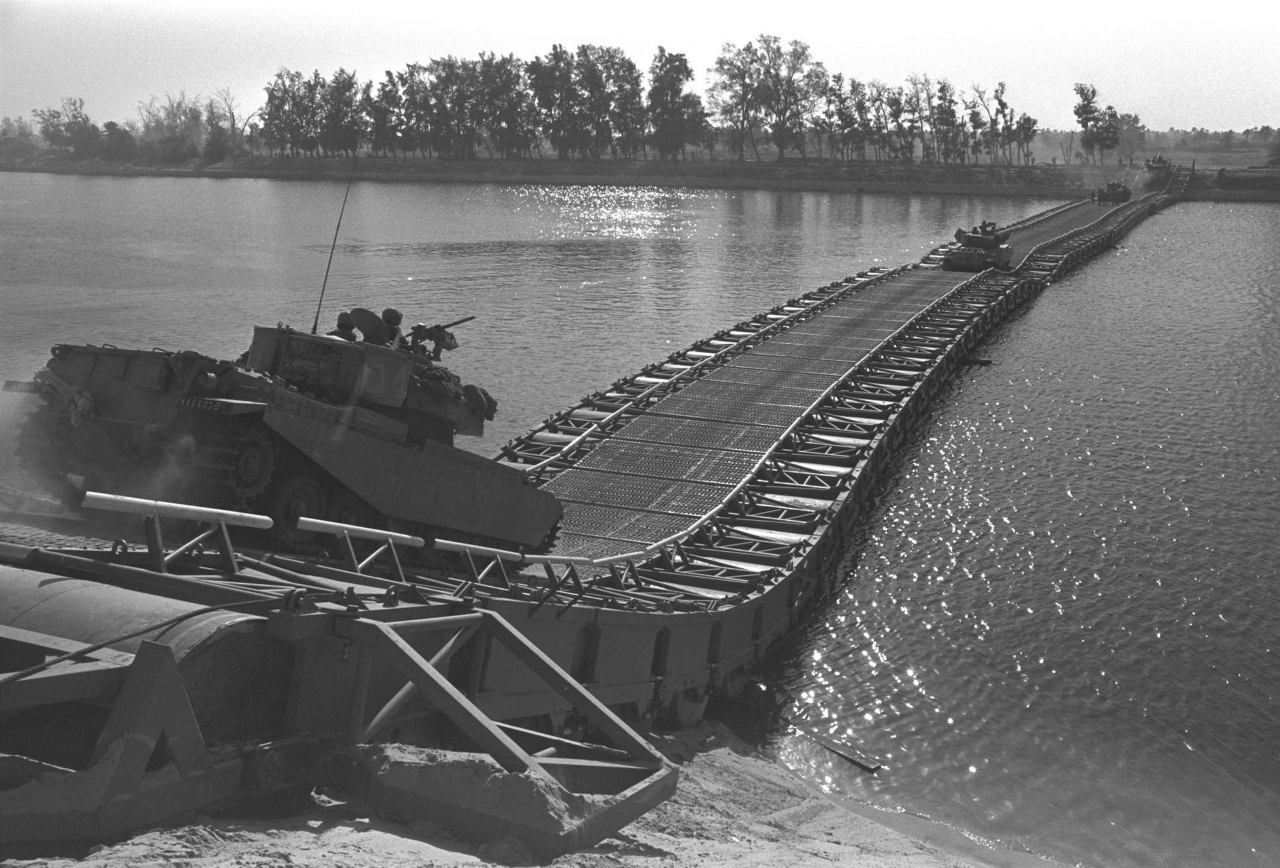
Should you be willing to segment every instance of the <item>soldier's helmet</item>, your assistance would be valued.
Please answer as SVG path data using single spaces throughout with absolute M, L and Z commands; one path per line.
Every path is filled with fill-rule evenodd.
M 337 318 L 337 325 L 340 327 L 349 327 L 354 328 L 354 320 L 350 313 L 343 311 L 345 312 L 340 312 Z
M 387 308 L 382 312 L 381 317 L 383 321 L 392 326 L 397 327 L 402 323 L 402 316 L 400 312 L 393 308 Z

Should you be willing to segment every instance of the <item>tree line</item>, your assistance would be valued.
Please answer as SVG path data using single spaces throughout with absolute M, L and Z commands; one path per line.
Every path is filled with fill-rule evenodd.
M 387 71 L 379 81 L 363 81 L 343 67 L 328 77 L 282 68 L 264 88 L 265 102 L 253 112 L 244 112 L 226 88 L 207 100 L 168 96 L 139 104 L 137 120 L 96 126 L 84 112 L 82 100 L 66 99 L 61 107 L 33 111 L 35 125 L 48 146 L 70 150 L 79 158 L 173 164 L 201 157 L 210 163 L 241 154 L 336 156 L 364 151 L 387 157 L 417 156 L 450 159 L 555 157 L 559 159 L 680 159 L 703 154 L 714 159 L 718 147 L 738 160 L 788 157 L 950 163 L 1029 163 L 1039 121 L 1011 106 L 1004 81 L 991 88 L 974 84 L 965 92 L 947 80 L 916 74 L 898 87 L 829 73 L 805 43 L 763 35 L 744 45 L 725 44 L 709 72 L 706 99 L 688 89 L 694 77 L 685 55 L 658 48 L 645 74 L 620 48 L 580 45 L 574 52 L 559 44 L 530 61 L 485 52 L 473 60 L 451 56 Z M 1097 89 L 1079 83 L 1075 113 L 1081 127 L 1077 152 L 1074 140 L 1064 148 L 1063 159 L 1101 159 L 1109 151 L 1141 143 L 1142 127 L 1137 116 L 1097 107 Z

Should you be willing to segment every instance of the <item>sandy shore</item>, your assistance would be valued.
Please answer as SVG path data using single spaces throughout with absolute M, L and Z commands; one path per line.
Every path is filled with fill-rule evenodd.
M 1025 853 L 992 849 L 948 828 L 913 816 L 884 814 L 856 804 L 839 804 L 752 748 L 722 723 L 708 722 L 688 731 L 652 737 L 656 745 L 682 768 L 677 795 L 610 838 L 589 849 L 562 856 L 549 863 L 560 868 L 647 867 L 674 865 L 798 866 L 866 866 L 870 868 L 963 868 L 974 865 L 998 868 L 1051 868 L 1056 864 Z M 540 864 L 512 838 L 476 846 L 461 842 L 424 820 L 402 825 L 378 819 L 358 804 L 318 794 L 315 807 L 289 818 L 195 817 L 190 823 L 146 832 L 118 844 L 100 848 L 83 859 L 8 860 L 0 864 L 17 868 L 120 868 L 240 866 L 395 868 L 406 866 L 523 866 Z

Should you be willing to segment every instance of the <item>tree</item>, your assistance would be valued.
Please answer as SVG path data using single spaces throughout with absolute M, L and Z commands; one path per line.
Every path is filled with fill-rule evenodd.
M 375 96 L 372 90 L 372 82 L 366 82 L 361 93 L 361 109 L 369 124 L 370 147 L 376 153 L 395 155 L 396 147 L 401 141 L 401 133 L 404 122 L 403 105 L 400 83 L 391 71 L 387 70 Z
M 642 75 L 635 63 L 619 48 L 605 48 L 600 59 L 605 75 L 611 101 L 610 123 L 614 132 L 614 144 L 624 158 L 633 158 L 644 149 L 644 134 L 647 127 L 648 119 L 642 88 Z
M 608 86 L 605 70 L 602 64 L 603 50 L 593 45 L 579 45 L 573 65 L 573 81 L 579 100 L 583 137 L 581 148 L 583 155 L 598 160 L 603 153 L 611 151 L 613 139 L 612 121 L 612 94 Z
M 478 70 L 477 120 L 491 154 L 494 147 L 502 157 L 528 157 L 536 139 L 536 120 L 534 106 L 525 78 L 525 64 L 512 55 L 497 57 L 492 53 L 481 54 Z
M 745 145 L 750 136 L 754 150 L 753 129 L 758 120 L 759 104 L 760 70 L 757 60 L 757 53 L 752 43 L 739 48 L 730 43 L 725 43 L 710 74 L 712 79 L 708 92 L 711 112 L 733 131 L 739 161 L 745 161 Z
M 112 121 L 103 124 L 103 143 L 101 155 L 104 160 L 116 162 L 132 162 L 138 158 L 140 151 L 137 140 L 129 130 Z
M 864 124 L 867 140 L 871 145 L 874 159 L 879 160 L 892 156 L 891 121 L 888 105 L 889 86 L 879 80 L 873 80 L 867 84 L 866 99 L 866 110 L 864 118 Z
M 101 132 L 84 111 L 82 99 L 65 98 L 60 109 L 33 110 L 32 114 L 39 126 L 40 134 L 48 146 L 61 149 L 70 148 L 77 159 L 87 159 L 98 155 L 101 145 Z
M 399 89 L 401 118 L 400 127 L 402 153 L 417 151 L 424 156 L 431 145 L 431 123 L 432 111 L 429 80 L 426 67 L 417 63 L 409 63 L 403 72 L 397 72 L 395 76 Z M 366 109 L 365 116 L 366 128 L 370 119 Z
M 358 151 L 364 131 L 364 118 L 361 87 L 354 72 L 349 72 L 340 67 L 333 75 L 322 93 L 320 109 L 321 115 L 319 138 L 321 147 L 329 154 L 343 153 L 352 156 Z
M 438 154 L 456 159 L 473 159 L 480 136 L 479 119 L 482 113 L 479 105 L 480 77 L 478 61 L 464 60 L 449 56 L 443 59 L 431 60 L 428 66 L 430 77 L 429 89 L 432 108 L 432 140 Z
M 69 99 L 63 100 L 64 129 L 74 155 L 78 159 L 87 159 L 97 155 L 101 144 L 101 131 L 89 118 L 83 109 L 83 99 Z
M 230 154 L 241 154 L 244 149 L 244 138 L 245 128 L 253 114 L 242 116 L 238 102 L 232 93 L 230 87 L 223 87 L 216 91 L 210 102 L 210 106 L 216 106 L 218 112 L 225 121 L 230 137 Z
M 833 160 L 841 158 L 844 152 L 844 141 L 842 121 L 851 115 L 848 109 L 848 97 L 844 89 L 844 79 L 842 74 L 837 73 L 829 78 L 819 111 L 815 116 L 813 124 L 817 154 L 821 160 L 824 144 Z
M 1092 144 L 1099 151 L 1101 160 L 1105 162 L 1106 152 L 1117 148 L 1120 141 L 1120 116 L 1112 105 L 1108 105 L 1098 116 L 1092 128 Z
M 933 85 L 928 76 L 911 75 L 908 79 L 910 102 L 920 128 L 922 148 L 922 161 L 937 161 L 939 152 L 938 131 Z
M 909 115 L 905 92 L 902 87 L 888 89 L 884 92 L 885 110 L 889 125 L 888 130 L 890 134 L 888 145 L 891 156 L 909 162 L 914 155 L 915 132 Z
M 62 112 L 58 109 L 37 109 L 32 111 L 40 136 L 48 147 L 60 149 L 69 147 L 70 143 L 65 130 L 65 122 Z
M 1133 156 L 1144 146 L 1146 139 L 1146 129 L 1141 123 L 1137 114 L 1123 113 L 1118 116 L 1118 152 L 1132 164 Z
M 278 150 L 282 155 L 287 149 L 290 154 L 296 155 L 301 126 L 297 117 L 299 96 L 302 80 L 302 74 L 282 67 L 267 87 L 265 104 L 260 111 L 262 138 L 270 154 Z
M 231 135 L 228 129 L 220 124 L 212 124 L 209 128 L 201 155 L 206 162 L 211 164 L 223 161 L 232 154 Z
M 650 68 L 650 88 L 648 94 L 648 111 L 652 131 L 651 136 L 658 153 L 659 159 L 675 159 L 681 152 L 685 144 L 696 130 L 691 128 L 689 111 L 692 106 L 684 91 L 684 85 L 694 77 L 684 54 L 676 53 L 669 54 L 660 45 Z
M 714 130 L 709 122 L 709 117 L 701 98 L 697 93 L 687 92 L 681 95 L 681 112 L 684 120 L 683 127 L 684 133 L 682 145 L 692 145 L 696 147 L 700 147 L 705 144 L 710 148 L 714 147 L 715 136 Z
M 968 116 L 969 134 L 967 139 L 968 143 L 968 153 L 976 163 L 985 149 L 985 143 L 991 138 L 987 128 L 987 120 L 979 105 L 976 101 L 970 100 L 964 103 Z
M 972 87 L 974 97 L 969 106 L 981 108 L 986 120 L 979 126 L 974 124 L 974 129 L 982 143 L 982 149 L 989 155 L 991 163 L 995 163 L 1005 137 L 1004 132 L 1004 110 L 1007 105 L 1004 100 L 1005 82 L 999 82 L 991 97 L 987 96 L 986 90 L 975 83 Z
M 301 86 L 296 94 L 298 133 L 297 147 L 308 154 L 314 156 L 320 148 L 320 136 L 323 119 L 323 111 L 328 81 L 315 69 L 311 77 L 302 81 Z
M 1097 91 L 1096 87 L 1082 83 L 1078 83 L 1073 86 L 1079 101 L 1072 110 L 1081 128 L 1081 136 L 1080 141 L 1082 149 L 1092 157 L 1094 150 L 1097 146 L 1095 128 L 1099 120 L 1100 113 L 1096 103 Z
M 757 59 L 759 70 L 758 102 L 762 118 L 770 127 L 771 138 L 777 151 L 777 160 L 782 161 L 786 151 L 808 125 L 808 119 L 815 110 L 827 81 L 826 71 L 822 64 L 813 61 L 807 44 L 794 39 L 785 50 L 777 36 L 760 35 Z
M 1022 162 L 1026 163 L 1031 161 L 1031 146 L 1034 142 L 1038 134 L 1038 121 L 1023 112 L 1013 127 L 1013 137 L 1018 147 L 1018 151 Z
M 934 132 L 938 157 L 943 163 L 962 162 L 965 153 L 963 116 L 957 112 L 958 96 L 952 84 L 948 80 L 944 79 L 938 82 L 933 118 Z
M 526 68 L 528 79 L 538 111 L 538 130 L 556 150 L 559 159 L 568 159 L 576 150 L 583 138 L 580 121 L 577 92 L 573 80 L 573 57 L 561 44 L 555 44 L 546 56 L 529 62 Z
M 796 133 L 799 141 L 802 156 L 807 156 L 806 144 L 809 139 L 809 132 L 814 132 L 816 141 L 825 131 L 822 115 L 823 101 L 829 87 L 830 79 L 823 64 L 817 64 L 811 72 L 807 87 L 808 91 L 805 103 L 802 108 Z M 820 146 L 817 150 L 820 158 L 821 152 Z

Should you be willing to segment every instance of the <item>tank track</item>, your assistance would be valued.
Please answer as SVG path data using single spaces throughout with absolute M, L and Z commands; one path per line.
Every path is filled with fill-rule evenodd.
M 217 427 L 201 434 L 198 438 L 189 463 L 192 491 L 229 508 L 243 510 L 268 490 L 278 465 L 279 444 L 273 442 L 274 437 L 260 428 L 242 425 Z

